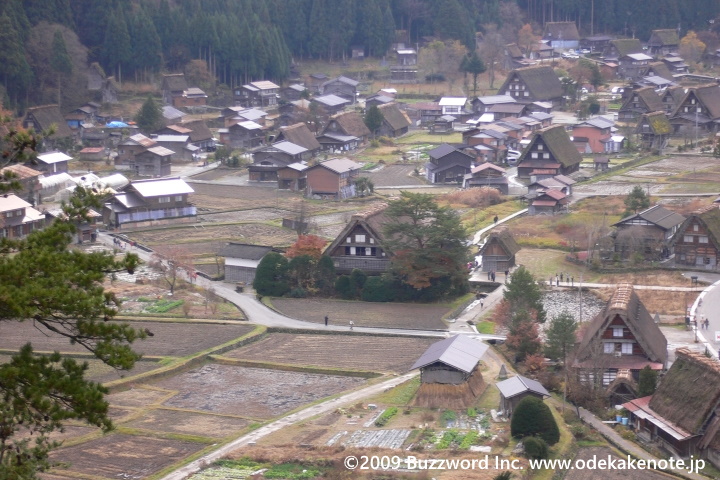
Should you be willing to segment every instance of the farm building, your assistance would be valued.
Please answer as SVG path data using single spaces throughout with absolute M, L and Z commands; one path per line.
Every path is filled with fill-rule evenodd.
M 219 255 L 225 257 L 225 281 L 237 283 L 244 282 L 250 285 L 254 280 L 258 264 L 267 253 L 273 251 L 273 247 L 267 246 L 253 245 L 230 242 L 220 250 Z
M 493 271 L 505 271 L 515 266 L 515 255 L 520 249 L 508 230 L 504 229 L 491 232 L 485 243 L 480 249 L 479 253 L 482 257 L 482 271 L 486 272 Z
M 432 344 L 414 364 L 410 370 L 421 369 L 421 384 L 413 401 L 413 405 L 429 408 L 439 408 L 462 409 L 470 407 L 484 390 L 486 386 L 479 368 L 480 361 L 489 347 L 485 344 L 462 335 L 457 335 Z
M 586 329 L 576 355 L 573 367 L 581 384 L 590 387 L 602 388 L 614 403 L 626 402 L 637 397 L 640 370 L 647 366 L 654 370 L 661 371 L 665 369 L 668 357 L 666 338 L 630 284 L 620 284 L 615 291 L 604 309 L 591 322 Z
M 514 409 L 521 400 L 528 396 L 534 396 L 543 400 L 551 394 L 537 381 L 518 375 L 498 383 L 496 385 L 500 392 L 500 409 L 505 417 L 510 417 Z

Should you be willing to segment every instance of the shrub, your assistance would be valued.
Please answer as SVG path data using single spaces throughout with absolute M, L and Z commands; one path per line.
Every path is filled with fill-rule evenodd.
M 374 276 L 367 278 L 367 279 L 362 290 L 362 295 L 361 297 L 363 301 L 372 302 L 389 302 L 393 300 L 391 285 L 386 284 L 385 280 L 382 277 Z
M 375 424 L 376 427 L 382 427 L 386 425 L 392 417 L 398 413 L 398 407 L 391 407 L 387 409 L 376 419 Z
M 440 82 L 444 82 L 446 79 L 444 75 L 440 73 L 434 73 L 425 76 L 425 80 L 427 83 Z
M 497 189 L 490 187 L 481 187 L 477 188 L 472 188 L 447 194 L 443 197 L 450 203 L 459 204 L 474 208 L 484 208 L 493 205 L 499 204 L 503 202 L 503 196 Z
M 532 437 L 536 435 L 543 439 L 549 445 L 553 445 L 559 441 L 560 435 L 559 429 L 550 409 L 542 400 L 536 397 L 528 396 L 523 399 L 519 402 L 512 415 L 511 424 L 511 435 L 516 438 Z
M 168 300 L 162 300 L 157 302 L 157 303 L 146 308 L 145 311 L 149 313 L 165 313 L 183 304 L 185 302 L 182 300 L 178 300 L 174 301 Z
M 477 412 L 475 408 L 471 407 L 469 407 L 467 411 L 467 416 L 474 419 L 477 415 Z
M 350 280 L 349 276 L 345 275 L 340 275 L 337 279 L 335 283 L 335 290 L 344 298 L 349 299 L 353 297 L 353 296 L 350 284 Z
M 395 143 L 393 139 L 386 136 L 382 136 L 378 138 L 379 143 L 386 146 L 393 146 Z
M 525 457 L 532 459 L 541 459 L 548 458 L 548 445 L 542 438 L 536 437 L 527 437 L 523 440 L 523 444 L 525 451 Z
M 469 447 L 475 444 L 478 438 L 478 432 L 473 430 L 465 435 L 460 443 L 459 448 L 462 449 L 469 449 Z
M 308 293 L 306 290 L 300 287 L 298 287 L 293 289 L 286 295 L 292 298 L 303 298 L 307 297 Z
M 455 412 L 451 410 L 446 410 L 442 413 L 441 418 L 441 422 L 444 424 L 454 421 L 457 417 Z

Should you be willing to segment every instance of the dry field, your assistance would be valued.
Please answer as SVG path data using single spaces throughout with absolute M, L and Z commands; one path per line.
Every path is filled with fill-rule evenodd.
M 380 303 L 361 302 L 323 299 L 306 299 L 272 298 L 273 307 L 280 312 L 293 318 L 316 323 L 323 323 L 326 314 L 333 325 L 349 325 L 349 321 L 353 321 L 356 326 L 396 328 L 401 328 L 427 330 L 438 329 L 445 330 L 448 326 L 440 319 L 453 308 L 446 304 L 414 304 Z
M 376 188 L 390 187 L 412 185 L 422 185 L 426 184 L 421 178 L 412 174 L 417 166 L 416 164 L 397 164 L 387 165 L 378 171 L 370 172 L 363 174 L 372 180 Z
M 82 475 L 88 476 L 92 475 L 104 478 L 140 479 L 145 478 L 169 466 L 206 447 L 206 444 L 157 437 L 116 434 L 109 434 L 104 437 L 54 451 L 51 455 L 51 460 L 68 464 L 67 470 L 75 476 Z
M 195 192 L 192 196 L 192 201 L 199 209 L 216 210 L 237 210 L 276 207 L 280 205 L 289 209 L 296 203 L 300 203 L 303 198 L 299 194 L 273 188 L 250 186 L 218 185 L 202 183 L 194 183 L 190 179 L 189 183 Z
M 364 380 L 359 378 L 290 372 L 212 364 L 207 365 L 153 383 L 157 387 L 174 391 L 178 393 L 164 402 L 163 406 L 220 414 L 234 415 L 251 419 L 267 419 L 277 416 L 304 405 L 362 384 Z
M 202 414 L 169 409 L 158 408 L 144 414 L 139 418 L 128 422 L 123 425 L 132 428 L 155 432 L 201 436 L 216 438 L 222 438 L 234 435 L 248 426 L 250 422 L 245 419 L 231 416 L 221 415 Z
M 255 327 L 251 325 L 228 324 L 182 323 L 144 321 L 140 322 L 127 322 L 135 328 L 149 330 L 155 335 L 144 340 L 139 340 L 133 344 L 134 350 L 145 355 L 182 357 L 214 347 L 240 337 L 252 331 Z M 68 340 L 51 333 L 45 329 L 28 321 L 19 323 L 9 322 L 0 322 L 0 349 L 6 349 L 17 350 L 27 342 L 31 342 L 36 351 L 45 352 L 57 351 L 66 352 L 86 352 L 80 345 L 71 345 Z
M 413 363 L 435 339 L 429 339 L 394 337 L 300 334 L 273 333 L 252 344 L 224 353 L 223 356 L 246 360 L 259 360 L 277 363 L 328 368 L 344 368 L 380 372 L 405 373 Z
M 227 225 L 179 226 L 167 229 L 149 230 L 128 234 L 132 239 L 150 247 L 172 245 L 181 245 L 192 254 L 196 255 L 217 253 L 229 241 L 261 245 L 288 246 L 297 240 L 297 235 L 294 231 L 277 226 L 260 223 L 244 223 Z

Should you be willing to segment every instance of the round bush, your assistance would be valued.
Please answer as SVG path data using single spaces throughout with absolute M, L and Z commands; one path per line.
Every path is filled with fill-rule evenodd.
M 519 402 L 512 414 L 511 425 L 511 435 L 516 438 L 520 438 L 538 436 L 544 440 L 548 445 L 553 445 L 559 441 L 560 436 L 559 429 L 550 409 L 541 399 L 531 396 L 527 396 Z
M 541 459 L 548 458 L 548 445 L 542 438 L 536 437 L 527 437 L 523 440 L 523 444 L 525 452 L 525 456 L 530 459 Z

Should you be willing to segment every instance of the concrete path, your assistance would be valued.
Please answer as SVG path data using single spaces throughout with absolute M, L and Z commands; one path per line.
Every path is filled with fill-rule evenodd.
M 483 235 L 497 226 L 507 222 L 512 219 L 527 213 L 528 209 L 523 209 L 502 219 L 499 219 L 498 222 L 492 224 L 476 232 L 473 238 L 473 242 L 472 243 L 476 245 L 479 244 L 481 239 Z
M 561 281 L 559 285 L 554 281 L 544 281 L 545 284 L 551 287 L 564 289 L 565 288 L 615 288 L 618 284 L 591 283 L 585 282 L 575 282 L 569 283 L 565 281 Z M 702 292 L 706 287 L 702 286 L 690 287 L 668 286 L 636 285 L 632 285 L 634 289 L 641 290 L 673 291 L 674 292 Z
M 413 372 L 389 380 L 347 393 L 336 398 L 314 405 L 270 423 L 233 441 L 179 469 L 165 476 L 161 480 L 181 480 L 205 467 L 209 464 L 222 458 L 238 448 L 249 445 L 270 434 L 283 428 L 323 413 L 329 412 L 345 405 L 351 405 L 370 396 L 379 394 L 386 390 L 394 387 L 416 376 L 420 372 Z

